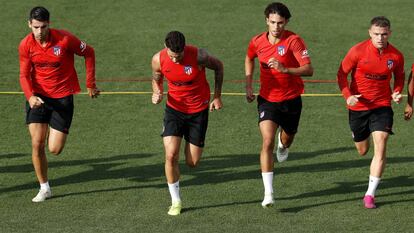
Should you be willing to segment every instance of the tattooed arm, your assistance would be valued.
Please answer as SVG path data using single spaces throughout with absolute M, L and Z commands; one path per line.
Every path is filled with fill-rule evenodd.
M 213 100 L 210 105 L 210 111 L 222 109 L 221 92 L 222 92 L 223 76 L 223 63 L 217 58 L 211 55 L 204 49 L 199 49 L 198 52 L 198 64 L 207 68 L 214 70 L 215 81 L 214 90 L 214 96 Z

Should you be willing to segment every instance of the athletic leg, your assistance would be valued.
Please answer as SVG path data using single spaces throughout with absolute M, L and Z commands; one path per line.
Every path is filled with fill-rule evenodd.
M 262 173 L 262 177 L 264 186 L 264 199 L 262 203 L 262 207 L 268 207 L 272 206 L 274 202 L 273 195 L 273 175 L 274 163 L 273 152 L 275 145 L 275 137 L 278 125 L 272 121 L 268 120 L 264 120 L 259 123 L 259 127 L 262 137 L 262 149 L 260 155 L 260 164 Z
M 49 149 L 50 152 L 55 155 L 59 155 L 62 151 L 65 145 L 67 134 L 52 128 L 50 128 L 49 133 L 48 145 Z
M 39 192 L 36 197 L 31 200 L 34 202 L 42 202 L 47 198 L 51 197 L 51 193 L 50 188 L 48 182 L 48 165 L 46 156 L 45 151 L 45 143 L 48 131 L 48 124 L 44 123 L 30 123 L 28 126 L 31 137 L 32 145 L 32 161 L 38 181 L 41 187 Z
M 366 155 L 368 153 L 370 145 L 369 140 L 370 139 L 368 136 L 368 138 L 364 140 L 359 142 L 355 142 L 355 146 L 359 154 L 362 156 Z
M 200 160 L 203 150 L 203 148 L 192 144 L 188 142 L 186 142 L 185 147 L 185 153 L 186 163 L 188 166 L 193 168 L 197 166 Z
M 165 172 L 172 202 L 172 204 L 168 212 L 169 215 L 179 215 L 181 211 L 181 200 L 179 190 L 179 183 L 180 173 L 178 163 L 180 146 L 182 138 L 175 136 L 165 136 L 163 140 L 165 151 Z
M 382 174 L 384 170 L 386 163 L 386 145 L 389 133 L 381 131 L 374 131 L 372 134 L 374 146 L 374 155 L 370 167 L 370 172 L 368 188 L 365 194 L 364 199 L 364 204 L 365 208 L 370 208 L 368 209 L 376 208 L 375 201 L 374 196 L 375 198 L 375 193 L 381 179 Z
M 182 139 L 181 137 L 173 136 L 167 136 L 163 138 L 163 139 L 165 151 L 165 172 L 168 184 L 169 183 L 174 183 L 178 181 L 180 175 L 178 163 L 179 157 L 180 144 Z
M 272 121 L 268 120 L 266 120 L 259 123 L 259 127 L 262 137 L 262 149 L 260 155 L 260 159 L 261 171 L 264 172 L 273 172 L 274 164 L 273 152 L 275 145 L 275 137 L 278 126 L 277 124 Z
M 42 123 L 32 123 L 28 125 L 28 126 L 31 137 L 32 145 L 32 160 L 36 175 L 38 179 L 39 183 L 44 183 L 48 181 L 47 172 L 48 167 L 47 160 L 45 152 L 45 143 L 48 130 L 48 124 Z

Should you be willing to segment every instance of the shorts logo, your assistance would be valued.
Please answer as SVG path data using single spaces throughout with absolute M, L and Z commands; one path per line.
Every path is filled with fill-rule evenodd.
M 394 64 L 393 60 L 389 59 L 387 62 L 387 66 L 390 71 L 393 67 L 393 63 Z
M 261 112 L 259 117 L 262 118 L 264 117 L 265 113 L 265 111 L 263 111 Z
M 55 56 L 60 56 L 62 52 L 61 47 L 59 46 L 54 46 L 53 48 L 53 52 Z
M 187 75 L 191 75 L 192 73 L 192 67 L 190 65 L 186 65 L 185 67 L 184 65 L 184 71 Z
M 83 41 L 81 41 L 80 48 L 81 52 L 83 52 L 86 48 L 86 43 Z
M 307 51 L 306 49 L 302 51 L 302 58 L 309 57 L 308 49 Z
M 283 56 L 284 55 L 286 51 L 285 50 L 285 46 L 278 46 L 277 49 L 277 53 L 281 56 Z

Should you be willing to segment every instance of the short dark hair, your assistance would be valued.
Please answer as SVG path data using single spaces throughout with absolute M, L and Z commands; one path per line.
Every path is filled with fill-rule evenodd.
M 278 2 L 272 2 L 274 3 L 270 3 L 266 8 L 264 12 L 266 18 L 269 18 L 269 15 L 272 14 L 277 14 L 282 17 L 286 19 L 290 19 L 291 15 L 289 10 L 287 6 L 282 3 Z
M 49 21 L 50 14 L 48 10 L 45 7 L 39 6 L 35 7 L 30 11 L 29 17 L 29 21 L 32 21 L 33 19 L 44 22 L 47 21 Z
M 391 24 L 389 19 L 384 16 L 378 16 L 374 17 L 371 21 L 371 26 L 386 27 L 391 28 Z
M 171 31 L 166 35 L 165 42 L 166 47 L 170 49 L 171 51 L 175 53 L 179 53 L 183 51 L 185 46 L 185 39 L 184 34 L 178 31 Z

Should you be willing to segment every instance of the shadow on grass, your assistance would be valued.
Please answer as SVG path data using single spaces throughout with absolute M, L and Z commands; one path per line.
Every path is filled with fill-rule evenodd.
M 363 195 L 367 188 L 367 179 L 362 181 L 348 182 L 341 182 L 335 183 L 336 187 L 328 189 L 322 189 L 314 192 L 304 193 L 294 196 L 282 198 L 277 198 L 276 201 L 291 200 L 298 200 L 306 198 L 327 197 L 334 196 L 333 201 L 318 203 L 310 202 L 313 204 L 300 206 L 289 208 L 281 209 L 280 212 L 299 212 L 311 208 L 344 202 L 359 201 L 362 203 L 362 196 L 357 198 L 351 198 L 339 199 L 334 195 L 342 195 L 356 193 Z M 363 158 L 350 161 L 329 162 L 312 164 L 295 166 L 289 166 L 280 168 L 279 172 L 286 174 L 293 173 L 304 173 L 304 175 L 315 172 L 327 172 L 366 167 L 368 172 L 371 158 L 363 157 Z M 238 180 L 257 179 L 258 182 L 261 182 L 260 171 L 258 170 L 239 172 L 219 172 L 211 173 L 206 170 L 200 170 L 195 178 L 181 183 L 186 186 L 197 185 L 202 185 L 208 183 L 223 183 Z M 383 190 L 405 187 L 414 187 L 414 177 L 404 176 L 400 176 L 381 180 L 380 189 Z M 401 163 L 414 162 L 414 158 L 410 157 L 398 157 L 394 158 L 388 158 L 388 164 L 397 164 Z M 235 166 L 246 166 L 248 161 L 252 162 L 256 156 L 250 155 L 242 155 L 248 158 L 243 159 L 244 162 L 234 161 Z M 229 204 L 214 205 L 199 207 L 194 207 L 187 210 L 195 210 L 199 208 L 211 208 L 232 205 L 234 203 L 227 203 Z M 225 164 L 229 162 L 222 161 L 221 156 L 217 156 L 219 161 L 213 160 L 205 163 L 209 166 L 209 162 L 217 164 Z M 414 190 L 411 191 L 384 195 L 380 195 L 377 197 L 394 195 L 397 196 L 404 194 L 414 194 Z M 395 203 L 399 201 L 385 203 L 376 201 L 379 208 L 383 205 Z M 256 201 L 250 201 L 239 203 L 240 204 L 260 203 L 261 199 Z
M 263 201 L 258 199 L 258 200 L 249 201 L 239 202 L 233 202 L 221 204 L 213 205 L 200 206 L 194 207 L 184 208 L 182 209 L 182 213 L 185 212 L 201 210 L 201 209 L 216 208 L 228 206 L 240 205 L 253 204 L 261 203 Z
M 119 155 L 111 157 L 107 157 L 90 159 L 78 160 L 56 161 L 49 162 L 49 171 L 55 168 L 66 167 L 74 167 L 74 171 L 84 170 L 86 165 L 87 170 L 63 177 L 54 179 L 52 177 L 48 177 L 52 187 L 68 184 L 77 184 L 86 183 L 91 181 L 117 179 L 134 179 L 144 181 L 153 179 L 155 177 L 160 177 L 163 173 L 164 164 L 149 165 L 136 167 L 128 167 L 130 163 L 140 162 L 140 160 L 153 156 L 153 154 L 128 154 L 126 155 Z M 23 165 L 17 165 L 0 167 L 0 173 L 13 173 L 32 172 L 34 177 L 34 170 L 32 164 L 25 164 Z M 33 176 L 33 182 L 15 186 L 3 188 L 0 188 L 0 194 L 15 191 L 19 191 L 38 187 L 38 184 Z M 124 167 L 127 166 L 126 168 L 117 168 L 120 167 Z
M 278 199 L 280 200 L 287 200 L 309 198 L 336 195 L 355 193 L 362 193 L 363 196 L 367 188 L 368 183 L 367 179 L 363 181 L 349 182 L 341 182 L 335 183 L 336 187 L 328 189 L 321 190 L 314 192 L 304 193 L 289 197 L 283 198 Z M 406 176 L 400 176 L 384 179 L 382 179 L 380 184 L 379 189 L 383 190 L 388 189 L 404 187 L 414 187 L 414 177 Z
M 333 148 L 315 151 L 307 152 L 296 152 L 294 151 L 290 152 L 289 161 L 293 161 L 303 159 L 307 159 L 323 155 L 333 155 L 339 153 L 343 153 L 349 151 L 354 151 L 355 149 L 355 147 L 336 147 L 338 148 Z
M 285 208 L 284 208 L 279 211 L 283 212 L 292 213 L 297 213 L 304 210 L 328 205 L 349 202 L 359 202 L 362 209 L 363 207 L 362 196 L 361 197 L 353 198 L 337 199 L 333 201 L 317 203 L 313 203 L 308 205 L 303 205 L 295 207 Z M 407 199 L 409 200 L 404 199 L 392 201 L 381 201 L 381 198 L 393 196 L 400 197 L 403 195 L 407 195 L 414 194 L 414 189 L 412 189 L 412 190 L 400 192 L 395 192 L 387 194 L 380 195 L 376 195 L 376 204 L 377 208 L 381 208 L 383 206 L 390 205 L 398 203 L 410 202 L 414 202 L 414 199 Z M 412 186 L 413 178 L 412 178 L 408 180 L 412 183 L 406 186 Z M 381 190 L 388 188 L 386 187 L 385 187 L 381 186 Z M 361 189 L 359 191 L 362 192 L 362 195 L 364 194 Z M 397 187 L 401 187 L 401 183 L 400 185 Z M 365 192 L 366 188 L 364 188 Z
M 107 181 L 108 187 L 99 189 L 91 185 L 89 190 L 58 195 L 54 198 L 62 198 L 76 195 L 131 190 L 147 188 L 166 188 L 163 158 L 151 158 L 162 155 L 148 154 L 128 154 L 106 157 L 80 160 L 62 161 L 53 161 L 49 163 L 50 170 L 61 167 L 72 167 L 73 174 L 50 180 L 52 187 L 71 184 L 81 184 L 96 181 Z M 182 187 L 209 184 L 217 184 L 236 181 L 255 180 L 261 183 L 261 178 L 259 164 L 259 156 L 255 154 L 227 155 L 205 156 L 202 160 L 199 167 L 195 169 L 190 169 L 183 164 L 183 157 L 179 165 L 183 175 L 181 183 Z M 295 173 L 302 173 L 307 176 L 314 172 L 329 172 L 364 167 L 369 168 L 370 158 L 362 158 L 349 161 L 337 161 L 329 162 L 327 158 L 322 162 L 309 164 L 285 163 L 281 166 L 276 166 L 276 173 L 290 174 Z M 297 195 L 289 197 L 282 198 L 278 200 L 293 200 L 307 198 L 362 192 L 366 189 L 366 181 L 360 181 L 344 183 L 338 182 L 336 187 Z M 401 187 L 412 187 L 414 183 L 413 177 L 397 177 L 382 180 L 381 189 Z M 33 182 L 14 186 L 3 186 L 0 190 L 0 194 L 17 191 L 34 189 L 38 187 L 33 174 Z M 29 172 L 34 172 L 31 164 L 0 167 L 0 173 Z M 348 150 L 345 146 L 326 150 L 296 153 L 303 157 L 342 152 Z M 293 212 L 323 205 L 355 200 L 356 199 L 345 199 L 330 202 L 300 206 L 282 210 L 286 212 Z M 414 162 L 414 157 L 395 157 L 387 159 L 389 163 L 401 163 Z M 111 187 L 112 182 L 118 179 L 134 182 L 127 186 L 121 187 Z M 191 174 L 191 179 L 185 176 Z M 236 203 L 227 203 L 226 205 L 232 205 Z M 246 204 L 254 201 L 247 201 Z M 296 157 L 293 152 L 292 157 Z
M 5 159 L 12 159 L 21 157 L 28 156 L 30 158 L 31 155 L 30 154 L 16 153 L 12 153 L 8 154 L 4 154 L 0 155 L 0 160 Z
M 347 182 L 339 183 L 339 187 L 326 190 L 322 190 L 318 192 L 305 194 L 287 198 L 277 198 L 275 203 L 285 200 L 306 198 L 311 197 L 328 196 L 335 195 L 366 191 L 366 182 L 360 182 Z M 358 202 L 362 209 L 363 208 L 362 197 L 352 197 L 354 198 L 335 199 L 335 200 L 326 202 L 316 203 L 312 203 L 308 205 L 303 205 L 295 207 L 284 208 L 278 210 L 276 205 L 275 209 L 283 213 L 297 213 L 304 210 L 334 204 L 350 202 Z M 383 184 L 380 185 L 382 190 L 391 188 L 402 187 L 412 187 L 414 183 L 414 179 L 407 176 L 401 176 L 383 180 Z M 377 195 L 376 202 L 377 208 L 381 208 L 383 206 L 399 203 L 407 203 L 414 202 L 414 199 L 406 199 L 391 201 L 381 201 L 381 198 L 393 196 L 398 197 L 414 194 L 414 189 L 401 192 L 395 192 L 381 195 Z M 261 199 L 252 201 L 236 202 L 221 204 L 192 207 L 183 209 L 183 212 L 191 211 L 195 211 L 208 208 L 218 208 L 227 206 L 251 204 L 260 204 L 262 200 Z M 347 188 L 352 188 L 355 189 L 351 191 Z M 364 187 L 361 186 L 363 183 Z

